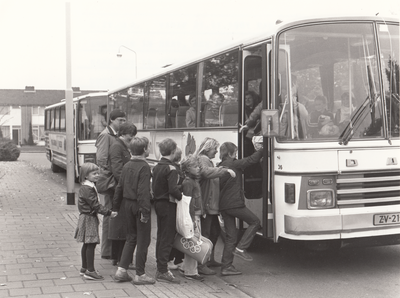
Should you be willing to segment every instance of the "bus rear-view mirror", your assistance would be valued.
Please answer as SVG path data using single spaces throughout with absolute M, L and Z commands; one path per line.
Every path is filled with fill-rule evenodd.
M 279 132 L 279 111 L 277 110 L 262 110 L 261 117 L 261 125 L 262 133 L 264 137 L 273 137 L 278 136 Z

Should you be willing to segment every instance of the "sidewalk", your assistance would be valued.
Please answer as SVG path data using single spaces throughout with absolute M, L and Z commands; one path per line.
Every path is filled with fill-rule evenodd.
M 181 281 L 181 285 L 173 285 L 158 282 L 154 285 L 146 286 L 136 286 L 130 283 L 115 283 L 111 276 L 115 273 L 116 267 L 112 266 L 111 262 L 100 258 L 99 244 L 97 248 L 95 262 L 96 269 L 106 278 L 102 281 L 86 281 L 79 276 L 81 243 L 77 243 L 73 238 L 78 216 L 77 205 L 66 205 L 66 190 L 64 185 L 60 185 L 39 170 L 21 161 L 0 163 L 0 297 L 43 297 L 47 298 L 106 297 L 227 297 L 250 297 L 238 289 L 227 284 L 218 275 L 206 276 L 204 282 L 191 281 L 184 279 L 177 271 L 173 272 Z M 153 217 L 152 239 L 146 265 L 147 274 L 154 277 L 156 268 L 155 255 L 155 222 Z M 129 275 L 134 275 L 135 271 L 129 271 Z

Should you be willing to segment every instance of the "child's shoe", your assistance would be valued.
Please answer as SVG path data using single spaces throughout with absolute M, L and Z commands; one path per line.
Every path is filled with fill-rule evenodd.
M 205 265 L 198 265 L 198 272 L 199 274 L 208 275 L 213 275 L 217 273 L 213 270 L 207 267 L 207 265 L 203 264 Z
M 175 277 L 170 271 L 168 271 L 165 273 L 160 273 L 158 270 L 156 273 L 156 280 L 160 282 L 165 282 L 177 284 L 180 284 L 180 280 Z
M 87 270 L 86 268 L 81 268 L 80 271 L 80 275 L 83 276 L 84 276 L 84 275 Z
M 119 270 L 117 270 L 116 274 L 115 272 L 114 280 L 117 282 L 123 282 L 132 281 L 132 277 L 130 276 L 129 275 L 126 271 L 124 272 L 123 272 Z
M 155 284 L 155 280 L 152 278 L 145 275 L 147 274 L 142 274 L 144 275 L 135 275 L 134 279 L 133 280 L 133 284 L 138 285 Z
M 169 261 L 167 264 L 169 270 L 174 270 L 178 269 L 178 265 L 176 263 L 175 265 L 173 261 Z
M 90 280 L 102 280 L 105 278 L 99 274 L 95 271 L 91 272 L 87 270 L 86 271 L 83 276 L 85 279 Z
M 242 259 L 246 261 L 253 261 L 253 258 L 248 254 L 246 250 L 240 250 L 237 248 L 235 248 L 234 252 L 233 250 L 233 255 Z
M 191 280 L 193 280 L 202 281 L 200 282 L 204 281 L 204 277 L 200 276 L 202 275 L 196 274 L 194 275 L 184 275 L 186 279 Z

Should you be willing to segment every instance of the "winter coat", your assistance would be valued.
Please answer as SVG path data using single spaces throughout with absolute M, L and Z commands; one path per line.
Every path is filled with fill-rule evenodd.
M 203 202 L 203 209 L 206 214 L 214 215 L 219 214 L 219 200 L 220 194 L 219 181 L 219 177 L 222 177 L 226 172 L 227 174 L 227 169 L 223 168 L 216 168 L 213 163 L 208 156 L 204 155 L 199 155 L 200 169 L 200 173 L 201 177 L 200 182 L 202 202 Z
M 85 180 L 79 190 L 78 197 L 79 197 L 78 204 L 78 209 L 80 214 L 86 214 L 95 216 L 98 214 L 107 215 L 107 216 L 111 215 L 111 210 L 107 209 L 107 208 L 100 204 L 97 191 L 95 187 L 95 184 L 87 180 Z
M 111 146 L 109 152 L 110 169 L 114 176 L 117 182 L 119 182 L 123 167 L 130 159 L 131 155 L 125 143 L 118 137 L 115 142 Z M 127 222 L 126 213 L 124 209 L 120 208 L 118 214 L 115 218 L 111 218 L 110 221 L 109 231 L 108 238 L 111 240 L 125 240 L 127 233 Z
M 110 171 L 109 159 L 108 161 L 109 155 L 109 151 L 112 144 L 117 140 L 117 136 L 116 134 L 110 126 L 107 126 L 100 134 L 97 138 L 96 141 L 95 145 L 97 149 L 96 154 L 96 161 L 98 166 L 102 169 Z
M 219 165 L 231 169 L 236 172 L 236 177 L 232 178 L 229 174 L 225 174 L 224 176 L 219 179 L 220 183 L 220 195 L 219 210 L 221 211 L 229 209 L 245 207 L 245 201 L 244 194 L 242 186 L 242 175 L 244 170 L 248 167 L 259 162 L 263 154 L 263 150 L 259 150 L 254 153 L 250 156 L 242 159 L 235 159 L 228 157 L 223 160 Z
M 151 172 L 150 167 L 144 157 L 138 156 L 133 156 L 129 162 L 124 165 L 120 179 L 115 191 L 115 194 L 113 200 L 113 210 L 119 212 L 122 200 L 123 199 L 138 201 L 139 210 L 143 215 L 145 219 L 149 219 L 151 211 L 151 199 L 150 186 Z
M 181 200 L 182 194 L 178 185 L 179 178 L 179 174 L 177 169 L 174 163 L 168 159 L 162 158 L 158 163 L 153 169 L 152 189 L 155 202 L 162 200 L 166 200 L 170 201 L 170 197 L 174 198 L 171 202 L 175 203 L 175 199 Z

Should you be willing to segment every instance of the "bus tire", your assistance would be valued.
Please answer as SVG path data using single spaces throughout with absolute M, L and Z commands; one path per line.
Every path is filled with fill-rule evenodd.
M 53 173 L 57 173 L 61 172 L 62 168 L 54 164 L 54 162 L 52 162 L 51 165 L 51 169 Z

